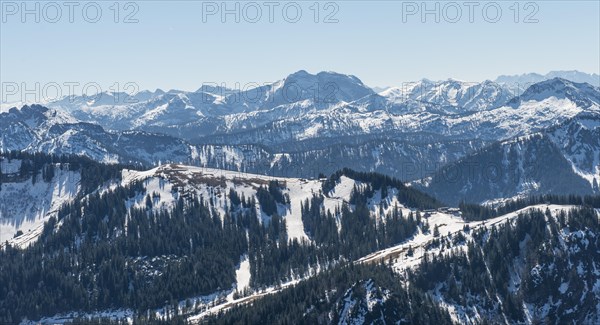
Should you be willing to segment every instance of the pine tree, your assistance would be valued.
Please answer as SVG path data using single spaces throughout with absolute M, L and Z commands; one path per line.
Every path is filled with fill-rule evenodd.
M 439 237 L 440 235 L 439 228 L 437 224 L 434 226 L 433 235 L 435 237 Z
M 151 210 L 153 206 L 152 200 L 150 196 L 150 194 L 149 194 L 147 195 L 146 196 L 145 201 L 146 209 Z

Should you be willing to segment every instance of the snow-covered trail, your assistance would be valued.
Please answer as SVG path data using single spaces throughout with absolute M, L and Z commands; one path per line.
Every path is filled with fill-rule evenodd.
M 301 279 L 294 280 L 284 283 L 277 287 L 270 287 L 262 291 L 243 297 L 233 300 L 228 300 L 222 304 L 216 305 L 198 314 L 188 317 L 187 320 L 190 324 L 197 324 L 201 323 L 204 318 L 209 316 L 214 315 L 220 312 L 236 306 L 249 303 L 257 299 L 259 299 L 265 296 L 279 292 L 304 280 L 309 278 L 305 278 Z
M 391 259 L 395 260 L 394 267 L 398 271 L 408 268 L 417 266 L 420 262 L 423 256 L 426 251 L 425 247 L 435 239 L 432 230 L 426 234 L 420 232 L 411 239 L 395 246 L 372 253 L 356 261 L 356 263 L 372 263 L 384 260 Z M 449 232 L 452 235 L 462 232 L 464 225 L 468 226 L 471 230 L 496 225 L 513 219 L 520 214 L 532 209 L 538 209 L 544 211 L 548 208 L 553 215 L 560 211 L 567 211 L 578 206 L 568 205 L 541 204 L 528 207 L 494 218 L 483 221 L 466 222 L 460 217 L 443 213 L 435 212 L 427 219 L 432 229 L 437 225 L 439 228 L 440 236 L 447 236 Z M 409 247 L 413 249 L 413 256 L 408 256 L 407 254 Z

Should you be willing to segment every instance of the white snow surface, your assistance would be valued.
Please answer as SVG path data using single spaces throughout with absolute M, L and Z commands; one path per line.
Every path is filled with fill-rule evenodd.
M 55 167 L 55 176 L 49 183 L 45 182 L 39 174 L 34 185 L 30 177 L 17 181 L 6 180 L 1 184 L 0 197 L 0 248 L 7 242 L 13 246 L 24 248 L 35 241 L 42 231 L 45 222 L 51 217 L 56 215 L 60 207 L 74 199 L 79 193 L 81 188 L 80 183 L 81 178 L 79 172 L 65 170 Z M 4 165 L 9 166 L 6 170 L 17 172 L 16 167 L 21 161 L 13 161 Z M 22 235 L 14 237 L 17 231 L 23 231 Z
M 145 171 L 123 170 L 122 184 L 126 185 L 134 181 L 143 181 L 146 192 L 134 198 L 128 205 L 139 207 L 144 206 L 146 196 L 156 197 L 153 201 L 153 209 L 170 209 L 182 193 L 190 191 L 202 198 L 207 205 L 212 201 L 216 210 L 222 218 L 229 207 L 229 191 L 234 190 L 241 198 L 242 194 L 247 198 L 256 197 L 257 189 L 261 186 L 267 186 L 270 181 L 276 180 L 283 186 L 282 192 L 290 196 L 290 203 L 286 205 L 279 204 L 278 213 L 286 222 L 288 240 L 310 241 L 309 235 L 305 233 L 301 210 L 301 206 L 314 195 L 318 195 L 322 190 L 322 181 L 297 178 L 290 178 L 276 177 L 217 169 L 170 164 Z M 325 195 L 323 208 L 334 214 L 343 204 L 349 200 L 354 187 L 361 188 L 361 183 L 343 175 L 333 190 Z M 386 201 L 388 206 L 382 210 L 384 214 L 396 207 L 406 213 L 411 211 L 397 201 L 397 189 L 390 189 L 387 198 L 381 198 L 381 194 L 378 190 L 370 201 L 369 206 L 374 217 L 379 217 L 380 211 L 379 206 L 381 202 Z M 268 222 L 270 217 L 265 215 L 262 211 L 258 200 L 256 200 L 257 215 L 262 216 L 262 222 Z M 183 191 L 174 191 L 174 189 L 183 187 Z
M 437 225 L 441 236 L 445 236 L 449 233 L 454 234 L 462 232 L 465 225 L 468 225 L 470 229 L 475 229 L 483 227 L 488 227 L 512 220 L 520 214 L 532 209 L 538 209 L 544 211 L 548 208 L 554 216 L 558 211 L 567 211 L 576 207 L 571 205 L 565 205 L 541 204 L 528 207 L 494 218 L 483 221 L 466 222 L 459 216 L 437 211 L 430 213 L 430 217 L 426 218 L 430 226 L 431 231 L 427 233 L 420 232 L 415 236 L 409 240 L 396 246 L 372 253 L 358 260 L 359 263 L 368 263 L 393 258 L 393 266 L 398 272 L 402 272 L 404 269 L 414 267 L 419 264 L 425 253 L 438 253 L 436 249 L 427 251 L 424 247 L 435 239 L 433 232 L 434 227 Z M 407 253 L 409 247 L 413 248 L 413 256 L 408 256 Z M 468 240 L 469 236 L 465 234 Z

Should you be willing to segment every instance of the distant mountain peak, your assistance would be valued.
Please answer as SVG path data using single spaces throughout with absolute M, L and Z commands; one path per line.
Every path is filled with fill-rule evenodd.
M 593 90 L 595 87 L 589 84 L 576 82 L 559 77 L 554 77 L 556 78 L 549 79 L 535 84 L 529 87 L 527 91 L 537 92 L 542 91 L 549 89 L 560 91 L 567 89 L 588 90 Z
M 511 106 L 515 107 L 520 103 L 524 101 L 541 101 L 553 97 L 560 99 L 568 99 L 577 104 L 578 106 L 586 108 L 591 106 L 600 104 L 600 89 L 587 83 L 580 83 L 558 77 L 546 80 L 534 84 L 530 86 L 519 96 L 512 99 L 508 104 Z
M 3 116 L 8 118 L 12 117 L 13 118 L 23 119 L 36 118 L 44 118 L 45 114 L 50 110 L 42 105 L 32 104 L 30 105 L 24 105 L 20 107 L 13 107 L 8 110 L 8 112 L 0 113 L 0 117 Z
M 224 86 L 220 85 L 212 84 L 204 84 L 194 92 L 199 93 L 206 93 L 220 95 L 222 96 L 231 93 L 233 90 Z
M 593 73 L 587 73 L 574 70 L 554 70 L 556 71 L 551 71 L 546 74 L 532 73 L 526 73 L 518 75 L 502 75 L 496 78 L 495 82 L 512 86 L 517 86 L 524 90 L 529 85 L 551 79 L 556 78 L 560 78 L 579 83 L 588 83 L 599 88 L 600 84 L 600 75 Z
M 321 71 L 315 74 L 311 74 L 305 70 L 300 70 L 287 76 L 284 80 L 310 79 L 335 81 L 338 80 L 351 80 L 356 83 L 362 86 L 366 87 L 361 80 L 357 77 L 353 75 L 344 74 L 333 71 Z
M 308 71 L 301 69 L 303 70 L 299 70 L 289 75 L 292 76 L 306 76 L 311 75 L 311 74 L 307 72 Z
M 365 85 L 360 79 L 355 76 L 329 71 L 321 71 L 316 74 L 312 74 L 304 70 L 300 70 L 287 76 L 282 80 L 273 84 L 271 88 L 271 92 L 280 93 L 285 91 L 285 97 L 288 99 L 286 103 L 290 105 L 289 98 L 295 98 L 299 101 L 310 99 L 318 105 L 323 104 L 327 105 L 342 102 L 351 102 L 375 93 L 372 89 Z M 273 94 L 273 98 L 277 98 L 283 94 Z

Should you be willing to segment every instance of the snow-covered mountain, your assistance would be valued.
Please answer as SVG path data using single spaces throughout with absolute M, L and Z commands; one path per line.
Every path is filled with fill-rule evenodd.
M 435 82 L 425 79 L 418 82 L 405 84 L 401 87 L 389 88 L 379 94 L 394 102 L 402 103 L 408 100 L 430 103 L 443 107 L 443 111 L 450 114 L 463 113 L 486 110 L 498 107 L 506 103 L 513 95 L 508 88 L 488 80 L 480 83 L 476 82 L 466 82 L 450 79 L 445 81 Z
M 571 165 L 573 172 L 587 180 L 595 192 L 599 192 L 600 176 L 600 116 L 591 114 L 580 114 L 580 115 L 546 132 L 549 138 L 561 152 L 563 156 Z
M 327 316 L 349 323 L 374 319 L 426 321 L 431 318 L 477 324 L 480 319 L 541 320 L 552 311 L 561 319 L 597 320 L 592 311 L 600 297 L 595 261 L 598 210 L 565 203 L 542 204 L 506 211 L 489 210 L 490 215 L 479 221 L 463 210 L 440 207 L 440 202 L 385 175 L 342 170 L 325 179 L 284 178 L 169 163 L 149 170 L 121 169 L 111 177 L 100 179 L 76 200 L 80 188 L 111 167 L 94 163 L 74 181 L 76 194 L 66 196 L 56 192 L 64 178 L 59 170 L 72 170 L 71 163 L 51 164 L 53 157 L 28 155 L 24 158 L 3 161 L 0 199 L 15 202 L 17 193 L 47 193 L 30 198 L 43 204 L 43 195 L 64 203 L 55 219 L 38 233 L 26 231 L 15 238 L 24 238 L 34 246 L 17 255 L 11 247 L 3 257 L 11 262 L 3 265 L 1 275 L 27 285 L 42 267 L 61 281 L 51 282 L 42 271 L 44 292 L 54 292 L 67 283 L 77 293 L 67 305 L 53 304 L 39 311 L 17 308 L 7 295 L 0 298 L 14 312 L 4 318 L 28 323 L 23 316 L 49 323 L 92 317 L 118 318 L 151 317 L 162 319 L 181 317 L 193 323 L 218 319 L 225 323 L 243 313 L 284 313 L 297 304 L 302 312 L 293 311 L 293 320 L 312 320 Z M 137 302 L 150 302 L 135 308 L 126 300 L 104 302 L 86 289 L 88 285 L 107 298 L 113 290 L 134 296 Z M 22 168 L 24 163 L 40 167 L 42 188 L 31 187 L 31 191 L 17 191 L 18 184 L 31 183 L 31 168 Z M 170 294 L 172 301 L 146 294 L 135 297 L 135 290 Z M 555 292 L 565 292 L 568 288 L 578 299 L 566 295 L 559 303 L 551 303 Z M 17 295 L 35 295 L 20 285 L 13 289 Z M 90 303 L 90 307 L 73 307 L 79 299 Z M 31 270 L 20 272 L 22 263 L 29 263 Z M 273 303 L 282 303 L 289 308 L 268 307 Z M 67 268 L 66 273 L 53 273 L 59 266 Z M 506 262 L 497 249 L 506 250 Z M 543 246 L 555 253 L 545 256 Z M 295 291 L 312 292 L 310 297 Z M 188 286 L 180 286 L 183 276 Z
M 308 179 L 285 177 L 275 177 L 209 168 L 171 164 L 162 166 L 146 171 L 123 171 L 122 186 L 128 186 L 135 182 L 142 182 L 145 191 L 130 202 L 131 205 L 143 207 L 146 203 L 145 199 L 148 194 L 154 198 L 152 206 L 155 210 L 171 209 L 180 197 L 200 197 L 203 202 L 214 209 L 215 215 L 222 219 L 230 210 L 230 200 L 234 194 L 253 200 L 254 204 L 251 208 L 255 210 L 261 222 L 268 223 L 275 213 L 286 222 L 288 240 L 310 240 L 306 232 L 302 217 L 302 205 L 319 193 L 324 195 L 321 203 L 325 210 L 334 213 L 341 210 L 342 206 L 351 202 L 354 191 L 371 185 L 366 181 L 342 175 L 327 192 L 323 192 L 323 179 Z M 385 195 L 378 191 L 366 202 L 372 216 L 382 216 L 388 213 L 394 208 L 410 211 L 406 204 L 400 201 L 398 194 L 402 189 L 390 188 Z M 264 205 L 259 193 L 261 186 L 266 189 L 276 181 L 282 195 L 287 198 L 282 202 L 277 201 L 275 209 L 271 211 Z M 380 208 L 384 203 L 387 208 Z
M 355 77 L 331 72 L 321 72 L 314 75 L 302 70 L 276 82 L 250 89 L 236 91 L 220 87 L 203 86 L 195 92 L 169 91 L 144 92 L 132 97 L 119 93 L 104 93 L 92 99 L 85 97 L 67 98 L 49 103 L 49 107 L 68 111 L 79 120 L 98 124 L 108 129 L 130 130 L 134 129 L 165 133 L 190 139 L 217 133 L 229 134 L 242 130 L 252 130 L 283 120 L 314 119 L 312 115 L 327 114 L 333 111 L 344 113 L 344 119 L 353 119 L 349 115 L 355 111 L 367 113 L 362 119 L 385 112 L 394 116 L 427 112 L 435 114 L 454 114 L 486 110 L 500 106 L 511 98 L 511 93 L 501 86 L 490 81 L 479 83 L 469 83 L 452 80 L 433 82 L 426 80 L 389 89 L 377 94 Z
M 442 168 L 431 177 L 420 180 L 418 187 L 449 204 L 456 204 L 461 201 L 476 202 L 492 201 L 507 198 L 541 194 L 588 194 L 599 193 L 600 171 L 600 114 L 581 113 L 576 116 L 556 126 L 535 134 L 498 142 L 463 158 Z
M 178 200 L 196 197 L 212 209 L 216 217 L 223 219 L 230 212 L 232 195 L 251 200 L 260 222 L 268 223 L 275 214 L 283 219 L 287 226 L 287 235 L 289 240 L 310 240 L 305 231 L 302 219 L 302 205 L 311 200 L 314 195 L 323 194 L 323 206 L 332 213 L 340 213 L 342 205 L 350 203 L 354 192 L 372 185 L 368 182 L 342 174 L 327 192 L 323 192 L 323 179 L 311 179 L 268 176 L 228 170 L 172 164 L 168 164 L 144 171 L 123 169 L 120 178 L 110 179 L 92 192 L 104 193 L 118 186 L 129 187 L 141 182 L 143 190 L 127 202 L 128 207 L 146 207 L 148 196 L 152 198 L 152 210 L 159 211 L 173 209 Z M 31 167 L 27 169 L 22 169 L 23 160 L 29 167 L 32 163 L 31 159 L 10 159 L 6 157 L 0 157 L 1 176 L 0 189 L 0 221 L 2 241 L 8 240 L 11 244 L 25 247 L 36 240 L 43 228 L 44 223 L 52 216 L 56 217 L 59 209 L 83 193 L 82 188 L 82 177 L 80 169 L 70 170 L 67 163 L 43 164 L 44 173 Z M 391 188 L 383 193 L 376 193 L 367 202 L 373 216 L 383 216 L 395 208 L 406 212 L 411 210 L 400 199 L 399 192 L 408 190 L 403 188 Z M 266 189 L 276 181 L 285 200 L 276 202 L 275 210 L 269 210 L 264 204 L 259 192 L 261 187 Z M 12 238 L 17 231 L 22 231 L 25 235 Z M 25 198 L 25 204 L 16 204 Z M 51 175 L 47 168 L 52 168 Z M 382 203 L 387 207 L 381 208 Z
M 536 73 L 529 73 L 518 75 L 502 75 L 496 78 L 495 82 L 506 85 L 514 91 L 518 93 L 525 90 L 533 84 L 547 80 L 557 78 L 561 78 L 580 83 L 587 83 L 600 88 L 600 75 L 596 73 L 590 74 L 574 70 L 571 71 L 552 71 L 544 75 Z
M 412 180 L 432 174 L 444 164 L 450 163 L 495 141 L 506 141 L 556 127 L 582 114 L 593 118 L 600 113 L 600 90 L 595 87 L 562 79 L 552 79 L 533 85 L 521 95 L 509 100 L 505 105 L 457 114 L 450 112 L 454 106 L 440 105 L 425 101 L 422 93 L 412 89 L 415 98 L 400 99 L 403 95 L 391 89 L 381 94 L 375 94 L 354 77 L 331 73 L 309 74 L 301 70 L 276 84 L 260 87 L 260 103 L 247 103 L 235 109 L 240 113 L 231 114 L 224 112 L 225 106 L 233 107 L 234 95 L 245 98 L 239 94 L 220 95 L 209 94 L 210 98 L 227 104 L 200 106 L 204 111 L 198 110 L 194 103 L 202 102 L 209 93 L 154 92 L 149 101 L 136 104 L 141 106 L 117 106 L 124 111 L 105 110 L 105 106 L 92 106 L 86 110 L 112 114 L 110 118 L 126 126 L 128 119 L 120 119 L 121 111 L 125 115 L 144 111 L 147 105 L 165 103 L 133 120 L 154 132 L 138 131 L 110 131 L 101 126 L 80 121 L 62 109 L 48 109 L 33 105 L 3 113 L 0 120 L 2 149 L 35 152 L 83 154 L 100 161 L 139 162 L 152 166 L 163 162 L 191 163 L 196 165 L 286 176 L 315 177 L 319 172 L 328 173 L 344 167 L 353 167 L 360 170 L 385 172 L 405 180 Z M 332 104 L 303 91 L 304 101 L 287 104 L 285 89 L 295 89 L 296 85 L 327 84 L 335 79 L 341 86 Z M 460 83 L 452 80 L 441 84 L 437 90 L 501 89 L 491 82 L 460 89 Z M 211 130 L 209 136 L 202 136 L 197 132 L 192 144 L 178 138 L 157 133 L 172 133 L 183 137 L 198 129 Z M 593 184 L 594 166 L 590 163 L 581 172 Z M 436 88 L 428 88 L 427 96 L 433 96 Z M 424 80 L 422 86 L 435 83 Z M 495 96 L 504 92 L 500 90 L 492 92 Z M 75 111 L 71 114 L 83 114 L 84 110 Z M 204 88 L 217 92 L 223 89 Z M 554 142 L 565 142 L 564 137 Z M 485 91 L 476 93 L 485 97 Z
M 76 118 L 82 121 L 97 124 L 111 130 L 128 130 L 141 129 L 141 126 L 167 128 L 173 125 L 185 124 L 202 118 L 202 109 L 211 101 L 216 100 L 218 96 L 207 92 L 189 93 L 174 90 L 167 92 L 158 90 L 145 100 L 123 94 L 101 93 L 92 101 L 86 97 L 65 98 L 59 101 L 48 103 L 47 106 L 54 109 L 67 111 Z
M 57 109 L 50 109 L 37 105 L 23 106 L 21 109 L 13 108 L 8 112 L 0 114 L 0 152 L 16 151 L 37 152 L 60 155 L 66 154 L 86 156 L 100 162 L 113 162 L 154 164 L 160 161 L 166 162 L 171 161 L 185 162 L 193 159 L 194 149 L 183 140 L 160 134 L 153 134 L 141 131 L 107 131 L 99 125 L 80 122 L 65 112 Z
M 407 180 L 417 179 L 434 171 L 442 165 L 454 161 L 467 153 L 482 147 L 485 143 L 478 141 L 453 141 L 414 139 L 401 140 L 360 137 L 333 142 L 321 141 L 315 144 L 299 144 L 295 146 L 268 148 L 263 145 L 245 144 L 222 145 L 218 144 L 190 144 L 183 140 L 164 135 L 138 131 L 107 131 L 97 125 L 78 121 L 65 112 L 36 105 L 32 105 L 1 114 L 0 126 L 3 131 L 0 140 L 0 149 L 5 152 L 16 150 L 36 153 L 82 155 L 101 162 L 141 163 L 150 166 L 168 162 L 193 164 L 199 166 L 218 168 L 278 176 L 301 177 L 315 177 L 320 173 L 329 174 L 347 166 L 362 171 L 378 171 Z
M 578 107 L 587 108 L 600 105 L 600 97 L 599 88 L 586 83 L 578 83 L 562 78 L 553 78 L 532 85 L 522 94 L 510 100 L 507 104 L 515 109 L 524 103 L 534 101 L 540 102 L 550 98 L 555 98 L 559 100 L 567 99 Z
M 388 89 L 377 94 L 355 77 L 331 72 L 321 72 L 313 75 L 305 71 L 298 71 L 277 82 L 245 90 L 235 91 L 218 87 L 203 86 L 197 92 L 159 91 L 148 93 L 134 103 L 125 103 L 119 94 L 108 95 L 105 99 L 90 102 L 88 98 L 67 99 L 47 104 L 49 107 L 70 112 L 78 120 L 98 124 L 109 130 L 139 130 L 170 135 L 201 143 L 278 145 L 305 140 L 381 134 L 391 137 L 418 132 L 460 139 L 484 139 L 490 141 L 502 140 L 535 132 L 572 117 L 582 111 L 598 111 L 598 87 L 555 78 L 532 85 L 520 96 L 514 98 L 510 89 L 495 82 L 470 83 L 453 80 L 434 82 L 425 79 L 418 82 Z
M 515 97 L 504 85 L 489 81 L 473 85 L 455 80 L 436 82 L 425 80 L 406 87 L 374 92 L 356 77 L 329 72 L 311 74 L 301 70 L 277 82 L 242 91 L 206 85 L 194 92 L 160 90 L 140 93 L 131 104 L 119 94 L 105 93 L 106 97 L 56 101 L 53 106 L 27 105 L 0 114 L 0 283 L 10 284 L 0 290 L 0 321 L 10 323 L 58 323 L 82 317 L 125 318 L 129 322 L 175 321 L 233 323 L 242 319 L 249 323 L 359 323 L 383 321 L 397 323 L 597 323 L 600 319 L 599 227 L 600 189 L 600 88 L 558 77 L 537 82 Z
M 195 141 L 235 144 L 260 143 L 269 146 L 283 144 L 290 145 L 299 141 L 333 139 L 343 137 L 383 134 L 388 138 L 400 138 L 414 134 L 435 135 L 441 138 L 469 140 L 476 139 L 491 141 L 503 140 L 536 132 L 560 123 L 582 112 L 599 112 L 598 98 L 600 93 L 600 89 L 584 84 L 573 83 L 563 79 L 553 79 L 533 86 L 521 97 L 513 98 L 505 105 L 495 108 L 463 114 L 448 114 L 443 111 L 444 107 L 429 103 L 411 100 L 401 103 L 391 102 L 381 95 L 371 95 L 350 103 L 335 105 L 326 110 L 300 110 L 274 122 L 272 117 L 261 112 L 232 121 L 230 132 L 218 132 L 213 136 L 199 138 Z M 273 121 L 258 127 L 246 127 L 253 119 Z
M 498 84 L 489 81 L 473 85 L 453 80 L 438 82 L 423 80 L 405 89 L 391 88 L 377 95 L 356 77 L 329 72 L 315 74 L 299 71 L 275 83 L 240 92 L 220 87 L 203 87 L 197 92 L 159 91 L 144 93 L 137 103 L 110 105 L 117 93 L 105 100 L 75 101 L 75 106 L 47 108 L 34 105 L 0 114 L 1 146 L 3 151 L 16 150 L 62 154 L 77 154 L 108 162 L 138 162 L 148 165 L 172 162 L 282 176 L 310 177 L 348 167 L 363 171 L 378 171 L 406 180 L 413 180 L 433 175 L 445 164 L 452 163 L 494 142 L 515 143 L 514 139 L 542 133 L 544 141 L 530 145 L 551 148 L 554 166 L 566 167 L 560 174 L 585 179 L 593 191 L 597 175 L 597 133 L 592 126 L 600 111 L 600 89 L 588 84 L 555 78 L 532 85 L 522 94 L 507 100 L 510 93 Z M 479 192 L 484 200 L 530 193 L 525 185 L 532 182 L 541 186 L 539 193 L 553 192 L 550 183 L 531 180 L 523 181 L 512 179 L 506 188 Z M 456 203 L 457 199 L 438 194 L 449 203 Z M 524 168 L 536 168 L 532 160 Z M 569 121 L 581 121 L 570 127 L 566 126 Z
M 163 133 L 190 138 L 210 134 L 219 129 L 228 130 L 239 127 L 248 128 L 263 125 L 270 121 L 284 118 L 293 114 L 298 114 L 305 110 L 326 108 L 334 104 L 354 101 L 374 92 L 355 77 L 331 72 L 321 72 L 314 75 L 301 70 L 277 82 L 260 86 L 237 90 L 205 85 L 194 92 L 173 91 L 165 92 L 159 91 L 131 96 L 120 93 L 103 93 L 91 100 L 87 97 L 65 98 L 55 102 L 47 103 L 49 107 L 68 111 L 75 117 L 83 121 L 99 124 L 108 129 L 159 131 Z M 253 118 L 257 113 L 262 113 L 259 119 Z
M 43 173 L 35 173 L 23 172 L 21 159 L 9 159 L 5 157 L 0 157 L 0 242 L 3 246 L 7 242 L 16 247 L 26 247 L 42 232 L 44 224 L 51 216 L 57 216 L 58 210 L 65 204 L 72 202 L 81 192 L 81 171 L 61 168 L 58 164 L 50 164 L 45 167 Z

